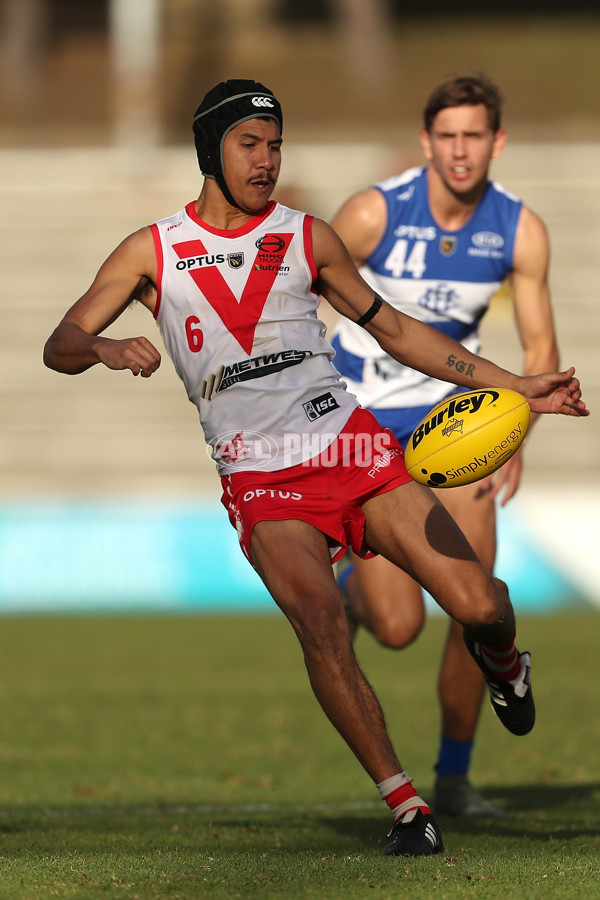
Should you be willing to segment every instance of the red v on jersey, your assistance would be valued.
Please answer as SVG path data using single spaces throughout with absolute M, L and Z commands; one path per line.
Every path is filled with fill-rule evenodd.
M 277 276 L 293 237 L 293 233 L 268 233 L 257 242 L 259 247 L 239 302 L 216 265 L 208 265 L 190 269 L 189 273 L 199 289 L 245 352 L 251 356 L 256 326 L 261 316 L 269 293 Z M 173 248 L 181 260 L 207 255 L 207 251 L 200 239 L 173 244 Z

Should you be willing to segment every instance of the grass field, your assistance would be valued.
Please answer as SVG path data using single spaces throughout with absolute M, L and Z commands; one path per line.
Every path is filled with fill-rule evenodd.
M 199 898 L 391 898 L 590 898 L 598 896 L 600 872 L 600 722 L 598 703 L 598 614 L 591 611 L 553 617 L 522 618 L 520 647 L 533 650 L 538 725 L 526 739 L 506 734 L 486 705 L 474 760 L 473 782 L 508 812 L 504 819 L 482 822 L 441 819 L 447 848 L 441 856 L 418 860 L 386 859 L 381 854 L 390 817 L 371 783 L 322 714 L 311 694 L 296 641 L 282 617 L 3 618 L 0 641 L 0 690 L 3 712 L 0 745 L 0 898 L 168 898 L 184 900 Z M 435 675 L 445 623 L 434 617 L 417 645 L 401 654 L 384 651 L 363 634 L 357 639 L 358 656 L 383 702 L 401 759 L 426 798 L 431 788 L 437 740 Z

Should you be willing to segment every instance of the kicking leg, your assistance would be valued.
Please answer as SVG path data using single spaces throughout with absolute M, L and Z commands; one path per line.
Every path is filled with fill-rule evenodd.
M 428 489 L 412 483 L 368 500 L 363 506 L 367 521 L 366 538 L 369 545 L 403 568 L 429 591 L 443 609 L 464 628 L 463 636 L 469 651 L 483 672 L 491 697 L 493 709 L 506 727 L 514 734 L 525 734 L 533 727 L 535 712 L 529 681 L 529 654 L 519 655 L 514 645 L 515 620 L 506 585 L 486 571 L 463 534 L 447 511 Z
M 462 630 L 456 622 L 451 621 L 448 631 L 446 646 L 439 679 L 439 691 L 443 713 L 442 728 L 444 734 L 457 741 L 473 740 L 485 687 L 481 673 L 473 661 L 462 639 Z M 461 529 L 486 571 L 492 573 L 494 568 L 496 548 L 495 527 L 495 505 L 487 494 L 479 495 L 479 485 L 468 485 L 451 491 L 439 491 L 437 495 Z
M 437 812 L 451 815 L 492 816 L 502 814 L 471 785 L 468 776 L 476 729 L 485 691 L 484 679 L 463 641 L 462 625 L 450 618 L 439 675 L 438 686 L 442 723 L 434 792 L 434 805 Z M 404 648 L 417 637 L 425 621 L 425 613 L 421 586 L 405 572 L 380 555 L 365 561 L 354 556 L 342 582 L 349 619 L 370 631 L 382 645 L 396 649 Z M 461 524 L 458 514 L 468 523 L 468 528 L 463 530 L 485 568 L 492 572 L 495 547 L 495 507 L 487 495 L 475 501 L 478 485 L 437 493 L 443 503 L 450 493 L 453 502 L 462 494 L 462 503 L 454 502 L 452 506 L 457 524 Z

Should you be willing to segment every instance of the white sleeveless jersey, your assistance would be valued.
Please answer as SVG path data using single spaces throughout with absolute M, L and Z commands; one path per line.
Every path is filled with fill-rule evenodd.
M 320 298 L 314 288 L 317 275 L 312 253 L 312 217 L 270 201 L 262 212 L 237 230 L 223 231 L 209 226 L 197 217 L 194 202 L 178 213 L 151 225 L 158 261 L 156 318 L 166 347 L 190 399 L 198 409 L 205 437 L 221 475 L 250 470 L 276 471 L 310 460 L 334 441 L 358 403 L 332 366 L 333 350 L 325 338 L 325 325 L 316 317 Z
M 515 233 L 522 205 L 518 199 L 493 182 L 488 182 L 485 193 L 469 221 L 458 231 L 448 232 L 440 228 L 431 213 L 428 200 L 426 167 L 416 167 L 376 185 L 385 198 L 387 209 L 387 227 L 381 242 L 360 270 L 363 277 L 382 297 L 399 310 L 431 325 L 460 342 L 472 352 L 479 353 L 478 325 L 493 295 L 512 268 Z M 451 386 L 398 363 L 386 354 L 372 336 L 349 320 L 343 319 L 337 325 L 332 342 L 336 352 L 335 365 L 363 406 L 378 410 L 403 409 L 408 434 L 424 413 L 452 390 Z M 404 426 L 392 427 L 392 419 L 378 413 L 381 422 L 400 434 Z

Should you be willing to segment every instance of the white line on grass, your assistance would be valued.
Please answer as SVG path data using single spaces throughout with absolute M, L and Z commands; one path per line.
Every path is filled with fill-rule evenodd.
M 248 815 L 260 813 L 332 813 L 382 810 L 381 801 L 374 800 L 347 803 L 279 804 L 268 803 L 235 805 L 219 804 L 173 805 L 158 805 L 126 807 L 111 806 L 45 807 L 40 810 L 40 814 L 51 817 L 64 817 L 68 816 L 95 817 L 109 815 L 137 815 L 141 816 L 170 815 L 190 816 L 197 815 L 223 815 L 227 816 Z M 14 809 L 9 812 L 2 810 L 0 814 L 0 820 L 14 817 Z

